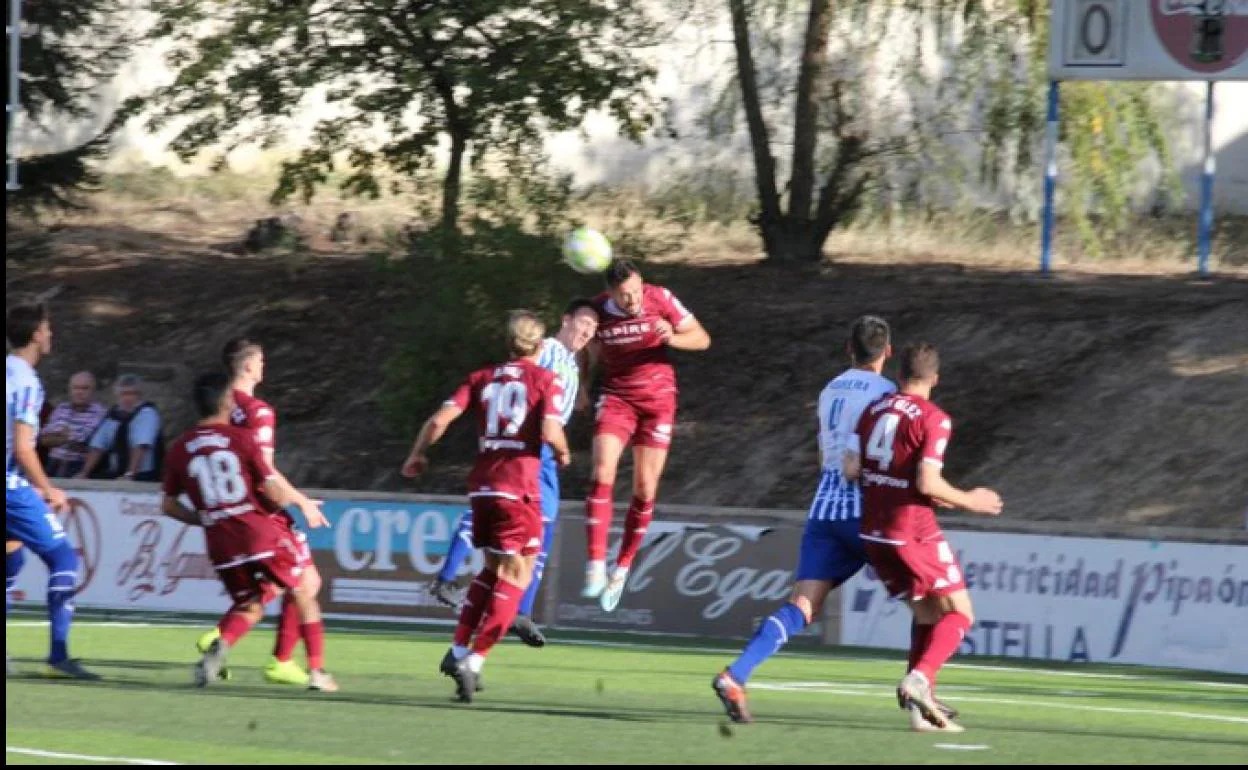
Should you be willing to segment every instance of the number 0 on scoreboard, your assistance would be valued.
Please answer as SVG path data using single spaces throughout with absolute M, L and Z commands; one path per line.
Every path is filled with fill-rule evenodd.
M 1061 31 L 1064 41 L 1064 65 L 1086 67 L 1121 67 L 1125 65 L 1125 40 L 1128 23 L 1128 0 L 1075 0 L 1065 17 L 1065 23 Z

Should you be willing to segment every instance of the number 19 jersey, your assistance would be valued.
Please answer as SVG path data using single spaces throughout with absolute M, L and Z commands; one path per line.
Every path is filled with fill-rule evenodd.
M 564 403 L 563 381 L 555 374 L 526 359 L 517 359 L 473 372 L 446 402 L 466 411 L 476 407 L 478 418 L 478 458 L 469 477 L 468 497 L 502 497 L 515 500 L 536 501 L 540 499 L 538 481 L 542 440 L 542 424 L 545 419 L 561 420 Z

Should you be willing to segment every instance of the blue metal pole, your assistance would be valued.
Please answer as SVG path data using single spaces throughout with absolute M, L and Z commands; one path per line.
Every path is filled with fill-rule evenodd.
M 1041 254 L 1040 269 L 1042 275 L 1049 276 L 1051 269 L 1052 248 L 1054 225 L 1054 200 L 1057 178 L 1057 157 L 1059 106 L 1059 81 L 1053 79 L 1049 84 L 1047 119 L 1044 153 L 1045 170 L 1044 174 Z
M 1204 133 L 1204 158 L 1201 191 L 1198 238 L 1198 271 L 1201 277 L 1209 276 L 1209 263 L 1213 217 L 1213 191 L 1216 166 L 1212 137 L 1214 109 L 1214 81 L 1207 81 L 1207 88 Z
M 20 0 L 10 0 L 8 22 L 6 29 L 9 39 L 9 82 L 9 98 L 6 107 L 7 116 L 6 153 L 7 168 L 6 191 L 15 191 L 20 189 L 18 174 L 17 123 L 21 115 L 19 92 L 20 88 L 21 7 Z

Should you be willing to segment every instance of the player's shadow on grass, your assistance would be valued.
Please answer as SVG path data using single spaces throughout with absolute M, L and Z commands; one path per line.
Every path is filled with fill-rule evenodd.
M 723 720 L 719 710 L 709 704 L 706 709 L 689 709 L 654 707 L 612 706 L 609 697 L 586 691 L 585 699 L 596 698 L 603 701 L 601 709 L 564 705 L 522 704 L 505 700 L 491 701 L 486 694 L 470 705 L 452 702 L 449 691 L 445 696 L 401 696 L 372 692 L 350 691 L 327 695 L 311 694 L 302 689 L 278 687 L 261 683 L 262 671 L 257 668 L 234 667 L 234 681 L 198 689 L 188 681 L 184 684 L 114 676 L 95 682 L 47 679 L 36 675 L 21 677 L 24 682 L 57 687 L 65 686 L 139 692 L 185 693 L 217 698 L 245 699 L 253 701 L 272 700 L 337 703 L 443 710 L 468 709 L 480 712 L 619 722 L 669 724 L 674 720 L 703 724 Z M 852 728 L 891 733 L 896 732 L 896 726 L 837 714 L 824 717 L 783 717 L 761 720 L 765 724 L 820 728 Z M 131 661 L 92 660 L 90 665 L 105 670 L 114 662 L 116 668 L 142 670 L 184 669 L 189 673 L 190 665 L 162 663 L 150 665 L 131 666 Z
M 174 670 L 191 671 L 194 661 L 184 663 L 165 661 L 90 658 L 83 660 L 84 665 L 92 670 L 101 669 L 131 669 L 147 671 Z M 43 662 L 35 659 L 14 659 L 20 662 L 39 663 Z
M 298 689 L 279 689 L 272 685 L 232 682 L 199 690 L 190 684 L 173 684 L 137 679 L 111 678 L 96 682 L 48 679 L 36 676 L 19 677 L 23 682 L 55 687 L 97 688 L 141 692 L 180 692 L 205 697 L 256 700 L 322 701 L 328 704 L 354 704 L 440 710 L 468 709 L 479 712 L 638 723 L 670 723 L 674 719 L 701 724 L 723 721 L 718 708 L 688 709 L 653 707 L 617 707 L 605 703 L 601 709 L 552 705 L 526 705 L 503 701 L 490 701 L 487 695 L 470 705 L 453 703 L 448 696 L 405 697 L 363 692 L 342 692 L 329 695 L 314 695 Z M 831 711 L 821 714 L 758 716 L 754 730 L 768 726 L 847 729 L 854 729 L 891 734 L 906 732 L 904 716 L 899 714 L 896 722 L 882 722 L 874 716 L 859 716 Z M 1155 741 L 1157 732 L 1087 730 L 972 723 L 972 729 L 988 731 Z M 1238 747 L 1248 745 L 1248 741 L 1174 734 L 1166 736 L 1166 740 L 1204 745 L 1214 744 Z M 241 669 L 240 675 L 259 677 L 259 669 Z
M 486 712 L 631 722 L 661 722 L 681 713 L 678 709 L 665 711 L 626 709 L 611 711 L 549 705 L 523 705 L 505 702 L 479 702 L 469 705 L 455 703 L 448 697 L 408 697 L 362 692 L 342 692 L 331 694 L 312 694 L 303 689 L 278 687 L 259 683 L 259 669 L 236 669 L 236 678 L 256 678 L 257 684 L 234 681 L 200 689 L 188 682 L 181 684 L 120 677 L 109 677 L 93 682 L 42 677 L 36 674 L 20 674 L 8 681 L 19 680 L 26 684 L 56 687 L 74 687 L 141 692 L 182 692 L 216 698 L 238 698 L 252 700 L 320 701 L 337 704 L 352 704 L 430 709 L 470 709 Z M 103 668 L 99 661 L 92 661 L 93 665 Z M 189 672 L 191 666 L 183 666 Z

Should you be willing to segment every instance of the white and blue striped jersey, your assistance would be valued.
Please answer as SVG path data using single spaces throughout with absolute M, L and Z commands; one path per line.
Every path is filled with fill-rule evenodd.
M 18 356 L 9 354 L 6 359 L 6 490 L 29 486 L 24 472 L 16 462 L 14 454 L 14 430 L 17 422 L 25 423 L 32 428 L 32 446 L 36 440 L 39 432 L 39 419 L 45 396 L 44 390 L 36 372 L 27 361 Z
M 809 519 L 822 521 L 857 520 L 861 518 L 861 492 L 857 483 L 848 481 L 843 477 L 842 465 L 845 452 L 851 445 L 860 417 L 867 407 L 884 396 L 896 392 L 896 387 L 890 380 L 873 372 L 859 369 L 849 369 L 830 381 L 820 394 L 817 409 L 819 425 L 819 445 L 823 459 L 823 470 L 818 488 L 809 512 Z
M 564 398 L 560 419 L 561 425 L 566 426 L 570 419 L 574 410 L 579 387 L 579 367 L 574 354 L 554 337 L 549 337 L 544 340 L 537 362 L 540 367 L 552 371 L 563 380 Z

